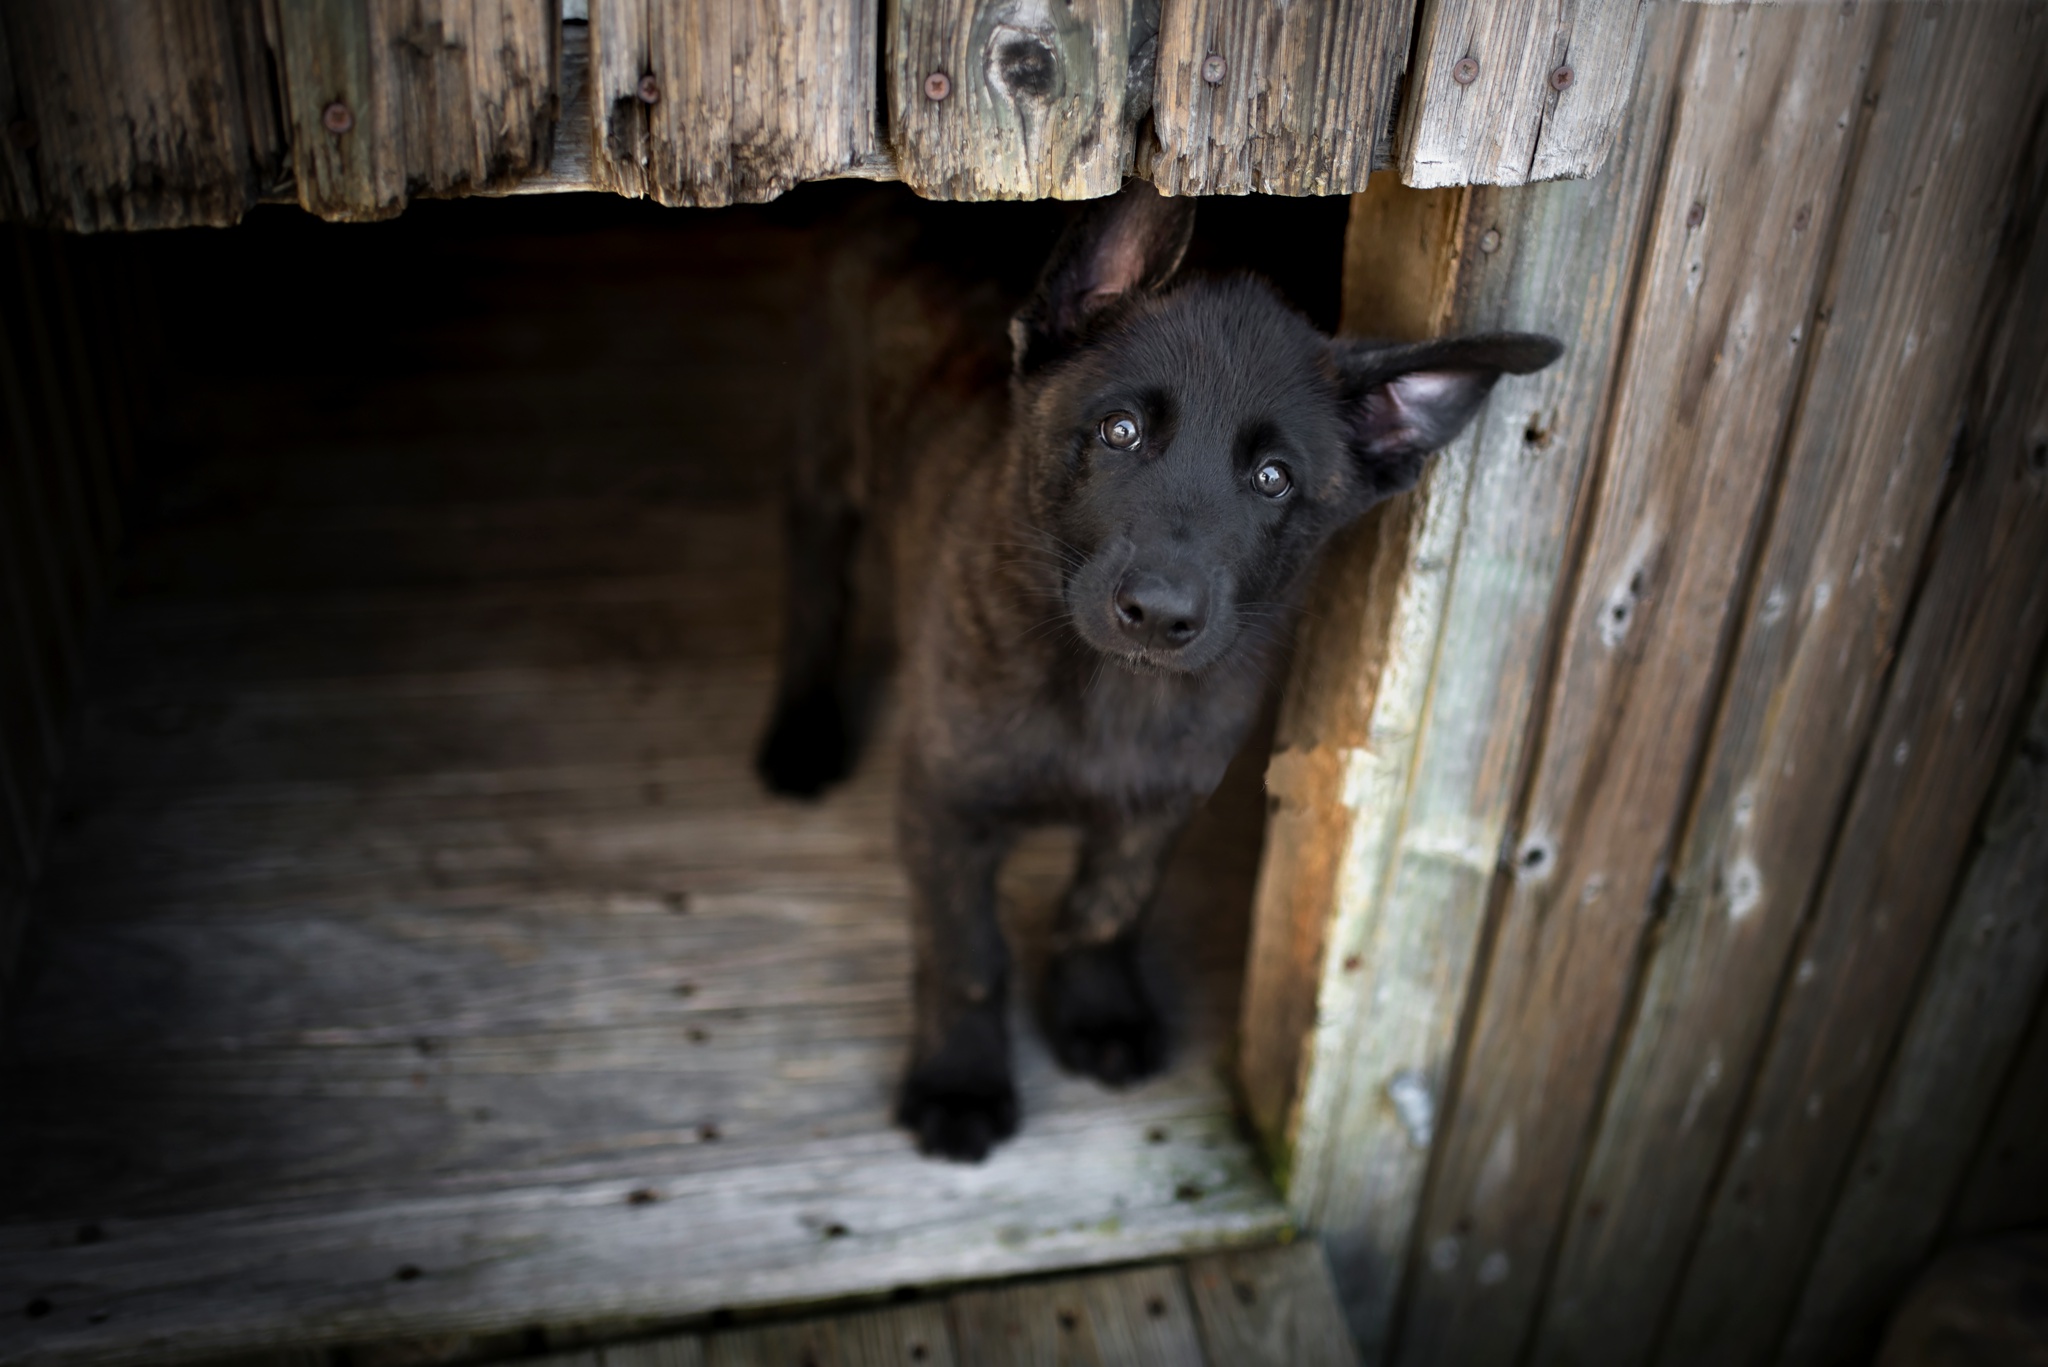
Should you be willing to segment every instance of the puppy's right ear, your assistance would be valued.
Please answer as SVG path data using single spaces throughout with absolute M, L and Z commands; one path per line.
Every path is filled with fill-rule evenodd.
M 1120 302 L 1161 288 L 1176 271 L 1192 237 L 1196 201 L 1190 196 L 1161 196 L 1151 185 L 1133 179 L 1117 195 L 1089 204 L 1060 240 L 1047 263 L 1032 300 L 1012 319 L 1011 330 L 1017 373 L 1026 375 L 1066 352 L 1086 336 L 1091 326 Z

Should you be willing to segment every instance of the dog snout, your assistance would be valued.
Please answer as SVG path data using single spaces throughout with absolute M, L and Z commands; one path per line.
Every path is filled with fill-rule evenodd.
M 1155 650 L 1180 650 L 1190 645 L 1201 635 L 1208 621 L 1208 596 L 1202 583 L 1194 580 L 1141 572 L 1126 575 L 1112 596 L 1113 616 L 1122 634 L 1134 645 Z

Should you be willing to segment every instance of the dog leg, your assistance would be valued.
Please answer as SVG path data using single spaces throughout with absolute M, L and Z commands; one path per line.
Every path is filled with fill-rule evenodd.
M 996 915 L 995 877 L 1011 839 L 1009 830 L 968 819 L 938 799 L 920 793 L 914 780 L 905 783 L 901 812 L 902 855 L 912 881 L 916 1020 L 912 1060 L 898 1099 L 897 1121 L 915 1135 L 923 1152 L 957 1161 L 981 1161 L 995 1144 L 1016 1132 L 1018 1113 L 1009 1060 L 1006 1009 L 1009 956 Z
M 1166 1060 L 1165 1026 L 1143 983 L 1137 955 L 1139 929 L 1157 891 L 1169 854 L 1190 813 L 1181 809 L 1100 818 L 1086 830 L 1078 875 L 1064 902 L 1056 930 L 1056 952 L 1048 968 L 1043 995 L 1045 1028 L 1061 1066 L 1119 1087 L 1158 1072 Z

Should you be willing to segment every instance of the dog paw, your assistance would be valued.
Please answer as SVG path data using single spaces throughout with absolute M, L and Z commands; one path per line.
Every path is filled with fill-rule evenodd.
M 826 693 L 815 693 L 781 703 L 757 754 L 756 768 L 765 784 L 773 792 L 799 798 L 816 798 L 827 788 L 845 779 L 851 771 L 853 749 L 843 710 L 837 699 Z
M 914 1135 L 923 1154 L 957 1162 L 982 1162 L 994 1146 L 1016 1133 L 1019 1113 L 1015 1092 L 1007 1075 L 978 1081 L 932 1075 L 913 1067 L 902 1088 L 897 1109 L 897 1122 Z
M 1144 988 L 1132 942 L 1122 939 L 1108 945 L 1071 950 L 1057 956 L 1049 967 L 1045 990 L 1045 1027 L 1056 1057 L 1066 1070 L 1091 1076 L 1111 1086 L 1126 1086 L 1155 1074 L 1164 1066 L 1167 1054 L 1165 1025 Z

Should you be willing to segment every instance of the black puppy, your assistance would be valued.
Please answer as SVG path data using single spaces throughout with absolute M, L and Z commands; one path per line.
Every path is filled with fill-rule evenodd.
M 1136 184 L 1086 210 L 1052 255 L 1034 297 L 1012 321 L 1008 392 L 963 333 L 930 314 L 876 327 L 864 389 L 825 410 L 887 409 L 865 453 L 799 459 L 789 624 L 779 705 L 759 763 L 776 790 L 810 795 L 850 768 L 863 673 L 885 633 L 900 654 L 905 724 L 899 837 L 914 896 L 916 1035 L 897 1115 L 927 1153 L 976 1161 L 1018 1125 L 1004 1014 L 1009 957 L 996 917 L 994 878 L 1014 834 L 1032 823 L 1077 823 L 1084 834 L 1079 869 L 1061 910 L 1043 998 L 1045 1027 L 1062 1065 L 1118 1085 L 1149 1075 L 1164 1062 L 1163 1028 L 1139 976 L 1134 944 L 1179 831 L 1219 781 L 1258 711 L 1267 673 L 1318 553 L 1338 529 L 1417 481 L 1425 458 L 1460 432 L 1501 374 L 1537 371 L 1561 354 L 1557 341 L 1518 333 L 1394 346 L 1325 338 L 1259 280 L 1242 278 L 1169 284 L 1192 233 L 1194 204 Z M 860 628 L 852 577 L 893 602 L 886 632 Z

